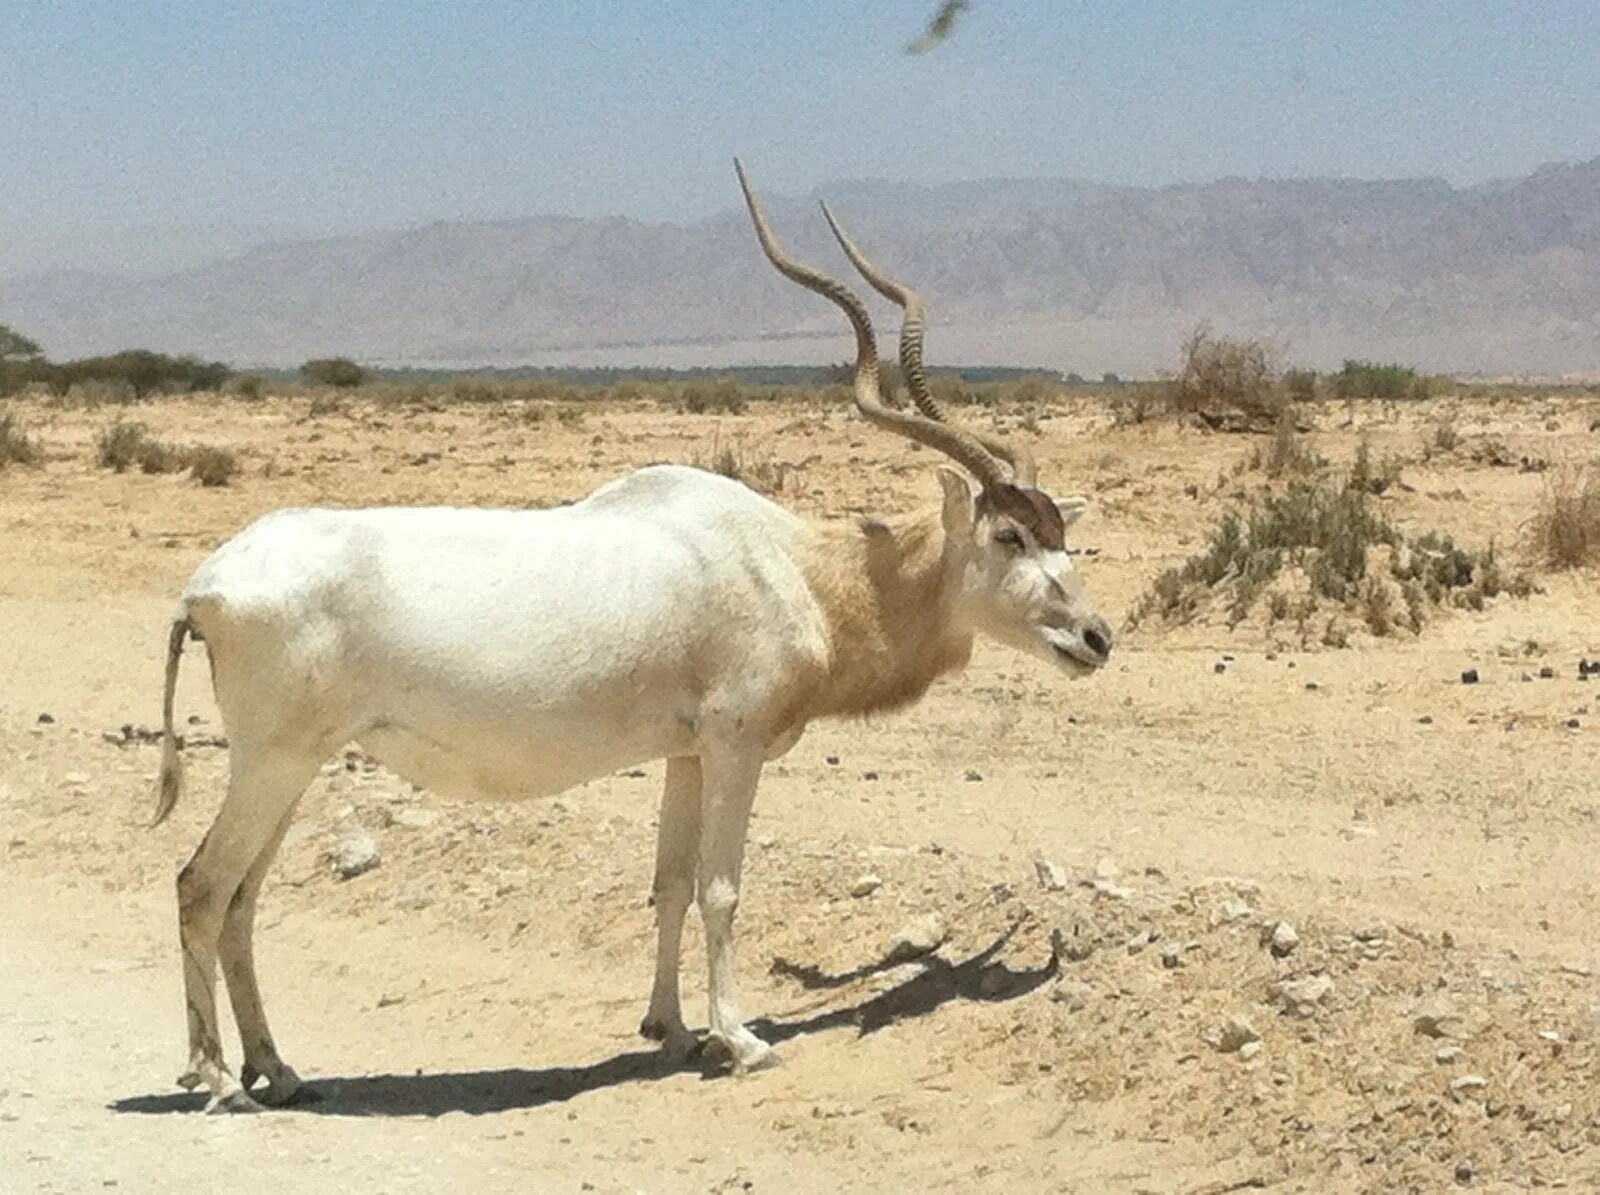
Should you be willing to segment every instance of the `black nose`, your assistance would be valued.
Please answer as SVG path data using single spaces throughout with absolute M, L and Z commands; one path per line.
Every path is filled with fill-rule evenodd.
M 1103 631 L 1092 627 L 1083 629 L 1082 636 L 1084 644 L 1094 653 L 1102 658 L 1108 657 L 1111 651 L 1111 639 L 1108 631 Z

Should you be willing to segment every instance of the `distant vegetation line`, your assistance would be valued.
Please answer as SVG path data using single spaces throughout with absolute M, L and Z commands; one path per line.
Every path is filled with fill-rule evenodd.
M 742 366 L 670 367 L 614 366 L 577 367 L 549 366 L 431 368 L 364 368 L 367 380 L 403 384 L 439 384 L 465 380 L 504 381 L 544 381 L 584 388 L 602 388 L 623 382 L 666 383 L 729 379 L 748 386 L 822 388 L 848 379 L 848 368 L 839 366 L 770 365 L 746 365 Z M 1032 378 L 1063 385 L 1084 380 L 1055 370 L 985 365 L 932 367 L 926 372 L 970 383 L 1014 382 Z M 303 369 L 263 369 L 252 371 L 269 380 L 288 381 L 303 376 Z

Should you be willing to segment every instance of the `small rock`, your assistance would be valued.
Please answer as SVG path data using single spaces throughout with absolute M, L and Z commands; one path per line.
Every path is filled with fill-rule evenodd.
M 1299 944 L 1299 937 L 1293 925 L 1284 921 L 1279 921 L 1271 928 L 1267 944 L 1272 955 L 1278 958 L 1285 958 L 1294 951 Z
M 54 716 L 47 712 L 42 712 L 38 714 L 36 721 L 39 725 L 47 725 L 54 724 L 56 720 Z
M 839 756 L 831 754 L 825 757 L 825 763 L 829 766 L 838 766 L 840 761 Z
M 1126 950 L 1129 955 L 1134 955 L 1140 953 L 1155 939 L 1156 935 L 1154 931 L 1145 928 L 1131 936 L 1126 943 Z
M 1110 856 L 1100 858 L 1095 867 L 1095 878 L 1103 880 L 1114 880 L 1121 874 L 1119 866 Z
M 1581 726 L 1580 720 L 1575 717 L 1568 719 L 1565 724 L 1568 729 L 1579 729 Z
M 1247 1043 L 1260 1041 L 1260 1036 L 1251 1023 L 1241 1015 L 1232 1015 L 1211 1033 L 1214 1047 L 1221 1053 L 1236 1053 Z
M 1168 969 L 1178 969 L 1184 965 L 1184 951 L 1180 946 L 1168 945 L 1161 950 L 1160 957 L 1163 968 Z
M 1222 924 L 1249 919 L 1254 913 L 1253 907 L 1243 901 L 1230 899 L 1222 902 L 1213 912 L 1211 920 L 1213 924 Z
M 1461 684 L 1468 685 L 1478 683 L 1480 679 L 1478 669 L 1471 669 L 1463 670 L 1460 676 Z
M 1034 867 L 1039 884 L 1045 891 L 1062 891 L 1067 887 L 1068 879 L 1065 870 L 1057 863 L 1039 856 L 1034 861 Z
M 87 773 L 75 771 L 66 773 L 63 777 L 66 783 L 76 786 L 87 785 L 90 781 L 90 777 Z
M 935 951 L 947 939 L 947 929 L 943 920 L 937 913 L 927 913 L 914 918 L 903 926 L 891 939 L 886 957 L 893 962 L 904 961 L 921 957 Z
M 1214 672 L 1221 675 L 1227 671 L 1227 665 L 1222 662 L 1217 662 L 1214 666 Z
M 1458 1100 L 1474 1096 L 1484 1091 L 1489 1086 L 1488 1081 L 1484 1076 L 1473 1074 L 1468 1074 L 1457 1077 L 1450 1082 L 1449 1091 L 1452 1097 Z
M 1052 1002 L 1065 1005 L 1068 1010 L 1074 1012 L 1081 1011 L 1087 1004 L 1093 993 L 1093 989 L 1087 984 L 1071 979 L 1061 979 L 1053 986 L 1049 997 Z
M 974 769 L 968 769 L 964 775 L 965 782 L 981 782 L 983 778 L 982 774 L 978 771 Z
M 857 898 L 863 898 L 872 894 L 882 886 L 883 880 L 877 874 L 868 873 L 857 878 L 851 886 L 849 890 L 851 896 Z
M 1454 1173 L 1455 1181 L 1459 1184 L 1465 1185 L 1472 1181 L 1474 1174 L 1471 1164 L 1465 1161 L 1463 1161 L 1457 1164 Z
M 1274 986 L 1274 994 L 1283 1013 L 1290 1016 L 1305 1018 L 1315 1015 L 1319 1007 L 1334 992 L 1334 984 L 1331 978 L 1325 975 L 1315 975 L 1282 981 Z
M 424 829 L 435 825 L 440 819 L 441 815 L 438 811 L 424 808 L 402 807 L 392 812 L 391 819 L 392 824 L 411 829 Z
M 1423 715 L 1416 720 L 1422 725 L 1432 725 L 1434 721 L 1433 717 L 1430 715 Z
M 863 781 L 872 782 L 876 782 L 879 778 L 879 773 L 874 770 L 863 771 L 862 777 Z
M 1237 1051 L 1240 1058 L 1247 1061 L 1259 1054 L 1262 1048 L 1262 1043 L 1259 1039 L 1245 1042 Z
M 1444 1045 L 1436 1049 L 1434 1053 L 1434 1061 L 1440 1065 L 1451 1065 L 1462 1059 L 1464 1052 L 1461 1047 L 1454 1045 Z
M 1556 675 L 1552 666 L 1544 666 L 1539 669 L 1538 676 L 1542 679 L 1551 679 Z
M 1097 894 L 1102 895 L 1114 900 L 1128 900 L 1136 894 L 1133 889 L 1102 879 L 1092 881 L 1091 887 Z
M 352 879 L 376 868 L 382 860 L 377 840 L 363 830 L 355 830 L 346 834 L 328 853 L 332 870 L 336 876 L 342 880 Z

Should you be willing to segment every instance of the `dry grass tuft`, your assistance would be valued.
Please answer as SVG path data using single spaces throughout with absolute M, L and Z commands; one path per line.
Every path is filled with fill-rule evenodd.
M 1557 470 L 1547 481 L 1539 510 L 1533 522 L 1533 536 L 1538 554 L 1549 568 L 1565 570 L 1583 567 L 1600 561 L 1600 469 L 1591 467 L 1585 470 L 1573 468 Z
M 192 477 L 206 487 L 226 486 L 240 471 L 239 461 L 232 451 L 222 447 L 205 445 L 185 446 L 157 440 L 151 437 L 142 423 L 118 420 L 103 429 L 97 441 L 97 462 L 102 467 L 121 474 L 136 466 L 145 474 L 166 474 L 189 470 Z
M 0 469 L 9 464 L 31 465 L 37 463 L 41 455 L 37 442 L 25 432 L 20 422 L 11 413 L 0 415 Z

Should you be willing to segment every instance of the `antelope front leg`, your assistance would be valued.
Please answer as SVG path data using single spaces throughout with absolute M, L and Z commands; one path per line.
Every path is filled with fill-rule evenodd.
M 641 1035 L 661 1041 L 668 1056 L 682 1061 L 698 1049 L 701 1041 L 686 1027 L 682 1013 L 679 982 L 681 939 L 686 912 L 694 896 L 695 862 L 700 835 L 701 767 L 697 757 L 681 757 L 668 759 L 659 826 L 653 896 L 658 922 L 658 941 L 655 975 L 647 1012 L 640 1026 Z
M 698 899 L 706 933 L 709 974 L 710 1027 L 709 1042 L 730 1056 L 734 1073 L 745 1073 L 777 1063 L 777 1054 L 742 1024 L 737 990 L 733 922 L 739 898 L 743 855 L 749 817 L 762 765 L 761 753 L 739 749 L 728 751 L 713 751 L 701 757 L 703 771 Z

